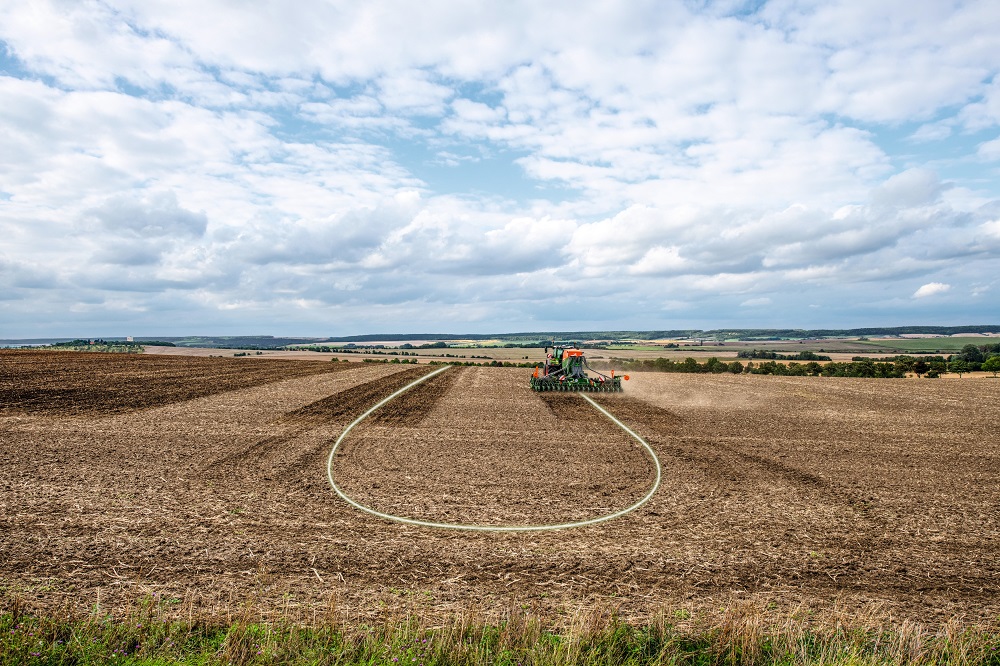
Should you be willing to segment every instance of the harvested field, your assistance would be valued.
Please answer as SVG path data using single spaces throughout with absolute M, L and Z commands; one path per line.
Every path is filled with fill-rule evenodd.
M 623 394 L 593 397 L 650 442 L 664 466 L 663 485 L 650 502 L 624 518 L 588 528 L 531 534 L 452 532 L 386 522 L 356 511 L 334 495 L 326 479 L 326 455 L 343 428 L 380 399 L 432 370 L 426 366 L 201 359 L 129 356 L 13 352 L 3 355 L 0 413 L 0 581 L 5 604 L 15 597 L 37 607 L 113 605 L 154 592 L 185 601 L 189 612 L 227 617 L 250 604 L 262 613 L 327 613 L 367 617 L 404 610 L 429 616 L 525 607 L 555 620 L 581 608 L 613 608 L 625 618 L 642 619 L 677 610 L 711 614 L 737 602 L 785 612 L 808 610 L 816 622 L 874 615 L 935 623 L 957 615 L 977 623 L 994 623 L 1000 611 L 1000 437 L 1000 382 L 983 379 L 955 382 L 636 373 Z M 651 463 L 628 437 L 576 395 L 532 393 L 524 369 L 452 368 L 406 393 L 354 429 L 333 464 L 339 483 L 357 500 L 390 513 L 441 521 L 507 525 L 549 523 L 599 516 L 637 501 L 651 484 Z M 32 399 L 63 384 L 83 407 L 67 408 L 54 393 Z M 87 375 L 97 389 L 86 402 Z

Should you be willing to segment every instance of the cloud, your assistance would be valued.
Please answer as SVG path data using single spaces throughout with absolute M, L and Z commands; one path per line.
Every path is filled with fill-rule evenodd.
M 911 141 L 919 143 L 924 142 L 940 141 L 947 138 L 952 135 L 953 130 L 949 125 L 941 123 L 928 123 L 919 127 L 909 138 Z
M 914 207 L 934 202 L 944 189 L 936 173 L 928 169 L 914 168 L 892 176 L 873 191 L 872 198 L 874 204 L 884 206 Z
M 160 243 L 133 243 L 109 241 L 93 254 L 94 262 L 124 266 L 139 266 L 150 265 L 158 263 L 165 249 Z
M 996 135 L 1000 128 L 1000 71 L 994 54 L 997 14 L 987 2 L 936 4 L 914 13 L 899 3 L 647 3 L 533 3 L 522 0 L 500 6 L 380 2 L 351 5 L 308 0 L 290 5 L 151 0 L 85 3 L 15 0 L 0 7 L 0 222 L 5 329 L 137 323 L 262 329 L 278 322 L 290 332 L 364 331 L 369 325 L 503 328 L 595 325 L 653 327 L 682 312 L 696 326 L 749 315 L 768 298 L 768 313 L 794 320 L 811 306 L 833 326 L 850 307 L 897 321 L 949 315 L 932 302 L 895 298 L 918 284 L 952 284 L 948 311 L 983 317 L 982 302 L 971 301 L 978 276 L 1000 270 Z
M 979 227 L 985 234 L 996 239 L 1000 239 L 1000 219 L 993 220 L 984 223 Z
M 948 292 L 952 287 L 948 284 L 937 282 L 932 282 L 923 285 L 915 291 L 912 297 L 916 299 L 925 298 Z
M 113 197 L 100 206 L 87 211 L 86 215 L 97 222 L 105 229 L 116 235 L 150 238 L 154 237 L 201 236 L 205 233 L 208 221 L 204 212 L 193 212 L 179 206 L 176 195 L 171 192 L 159 192 L 137 200 L 127 197 Z
M 796 41 L 815 45 L 826 44 L 828 72 L 817 100 L 818 106 L 843 116 L 869 122 L 892 122 L 928 119 L 944 104 L 961 104 L 973 100 L 990 74 L 990 47 L 983 28 L 997 22 L 982 3 L 965 3 L 956 11 L 947 5 L 926 5 L 918 15 L 904 14 L 906 6 L 895 2 L 879 3 L 830 2 L 803 11 L 792 2 L 770 3 L 763 11 L 764 16 L 794 34 Z M 900 75 L 906 69 L 921 73 L 917 76 Z
M 655 246 L 645 253 L 640 260 L 629 268 L 630 273 L 636 275 L 650 275 L 679 274 L 692 269 L 691 263 L 680 255 L 680 248 L 676 246 L 665 247 L 661 246 Z
M 977 154 L 983 159 L 991 161 L 1000 161 L 1000 137 L 983 143 L 978 147 Z
M 454 94 L 451 88 L 432 81 L 429 74 L 422 70 L 410 70 L 383 77 L 378 82 L 380 100 L 388 110 L 400 112 L 409 115 L 440 115 L 448 99 Z

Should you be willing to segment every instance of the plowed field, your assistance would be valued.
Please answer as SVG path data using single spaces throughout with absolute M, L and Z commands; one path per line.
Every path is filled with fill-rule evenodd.
M 347 367 L 331 363 L 252 359 L 234 362 L 230 360 L 192 357 L 172 358 L 142 355 L 0 350 L 0 410 L 7 413 L 103 414 L 118 413 L 189 400 L 218 393 L 257 386 L 284 379 L 334 372 Z
M 938 622 L 959 614 L 969 621 L 994 621 L 1000 611 L 1000 382 L 638 374 L 621 394 L 592 397 L 650 442 L 664 467 L 663 485 L 649 503 L 627 516 L 592 527 L 541 533 L 469 533 L 421 528 L 381 520 L 351 508 L 333 493 L 326 478 L 328 452 L 343 429 L 371 405 L 433 369 L 423 366 L 28 352 L 0 352 L 0 598 L 42 607 L 120 603 L 156 592 L 199 614 L 233 614 L 249 606 L 264 613 L 342 613 L 368 617 L 400 609 L 432 615 L 528 607 L 551 617 L 588 607 L 612 608 L 629 619 L 676 611 L 711 612 L 740 601 L 783 610 L 814 609 L 817 618 L 872 614 Z M 534 394 L 522 369 L 450 368 L 380 409 L 351 432 L 333 463 L 338 484 L 356 500 L 381 511 L 425 520 L 500 525 L 555 523 L 591 518 L 630 506 L 653 482 L 653 466 L 636 442 L 574 394 Z

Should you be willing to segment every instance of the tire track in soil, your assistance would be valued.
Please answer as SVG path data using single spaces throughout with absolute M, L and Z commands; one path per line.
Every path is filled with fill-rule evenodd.
M 338 421 L 350 422 L 371 406 L 400 388 L 435 369 L 433 366 L 415 366 L 388 376 L 347 389 L 288 413 L 283 418 L 292 421 L 306 420 L 311 423 Z
M 287 413 L 273 422 L 273 427 L 280 432 L 258 440 L 239 450 L 217 459 L 208 465 L 205 474 L 209 476 L 225 476 L 235 468 L 243 470 L 260 468 L 263 461 L 268 460 L 270 466 L 277 464 L 286 469 L 292 469 L 309 462 L 303 458 L 311 454 L 301 454 L 290 461 L 282 450 L 291 442 L 320 427 L 348 422 L 383 398 L 430 371 L 428 366 L 419 366 L 363 383 L 336 393 Z
M 678 459 L 725 485 L 740 487 L 746 483 L 748 468 L 760 473 L 766 478 L 775 479 L 806 493 L 847 506 L 860 517 L 879 524 L 884 522 L 871 514 L 869 508 L 846 489 L 839 488 L 827 479 L 785 464 L 773 458 L 743 451 L 716 439 L 707 446 L 705 442 L 691 442 L 687 420 L 665 409 L 633 397 L 617 395 L 602 399 L 604 406 L 626 423 L 642 424 L 643 432 L 650 433 L 659 451 Z
M 379 425 L 416 427 L 424 423 L 431 411 L 440 400 L 458 381 L 468 368 L 462 367 L 454 367 L 406 392 L 372 414 L 367 420 L 370 424 Z
M 557 421 L 577 423 L 593 419 L 592 414 L 596 413 L 592 407 L 573 393 L 549 392 L 535 392 L 536 397 L 542 402 Z
M 293 486 L 295 492 L 304 492 L 309 498 L 309 502 L 317 509 L 334 500 L 326 475 L 326 465 L 328 454 L 339 432 L 324 433 L 325 436 L 313 437 L 305 436 L 291 444 L 299 449 L 292 460 L 283 465 L 285 484 Z M 339 421 L 339 425 L 345 426 L 378 402 L 417 379 L 437 369 L 430 365 L 414 367 L 394 374 L 377 381 L 355 387 L 345 399 L 338 404 L 330 405 L 324 399 L 298 410 L 310 416 L 330 414 Z M 391 403 L 373 413 L 369 418 L 378 417 Z M 438 400 L 444 391 L 440 391 L 434 399 Z M 448 375 L 455 369 L 450 369 L 441 375 Z M 417 399 L 422 399 L 426 394 L 418 394 Z
M 572 392 L 532 392 L 536 399 L 540 400 L 554 417 L 560 429 L 566 431 L 583 434 L 600 432 L 606 433 L 608 437 L 621 436 L 621 431 L 608 419 L 597 411 L 580 396 Z M 632 422 L 610 408 L 609 409 L 613 414 L 627 424 Z M 603 402 L 595 398 L 598 403 Z

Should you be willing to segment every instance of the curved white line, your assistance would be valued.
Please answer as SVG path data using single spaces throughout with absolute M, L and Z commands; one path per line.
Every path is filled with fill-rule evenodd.
M 523 532 L 555 530 L 588 526 L 608 521 L 625 515 L 639 508 L 650 500 L 657 491 L 661 481 L 661 465 L 655 453 L 648 443 L 606 410 L 585 394 L 580 395 L 642 445 L 654 463 L 655 469 L 655 482 L 646 495 L 633 505 L 619 511 L 595 518 L 582 521 L 548 525 L 510 526 L 494 526 L 470 524 L 447 523 L 419 520 L 381 512 L 359 503 L 350 497 L 336 484 L 333 474 L 333 463 L 338 448 L 352 429 L 376 410 L 413 387 L 452 367 L 445 366 L 420 378 L 395 392 L 369 409 L 347 426 L 336 441 L 328 457 L 327 471 L 330 484 L 339 497 L 358 510 L 387 520 L 424 527 L 471 531 L 496 532 Z

